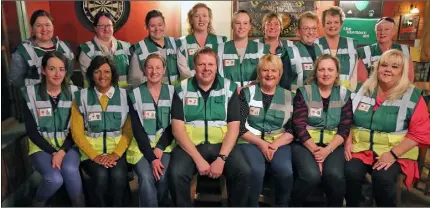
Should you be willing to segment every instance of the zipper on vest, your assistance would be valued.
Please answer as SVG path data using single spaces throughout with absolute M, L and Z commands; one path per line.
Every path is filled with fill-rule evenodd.
M 323 138 L 324 140 L 324 128 L 320 130 L 320 138 L 319 145 L 323 145 L 324 143 Z
M 105 154 L 107 153 L 106 136 L 106 118 L 105 111 L 103 111 L 103 121 L 104 125 L 103 136 L 103 153 Z
M 373 111 L 372 114 L 370 124 L 370 136 L 369 141 L 370 145 L 369 149 L 372 151 L 373 151 L 374 139 L 374 130 L 372 129 L 373 119 L 373 118 L 375 111 Z
M 207 100 L 204 100 L 205 104 L 204 102 L 204 107 L 205 117 L 204 122 L 205 128 L 204 126 L 205 130 L 205 140 L 204 144 L 208 144 L 209 143 L 208 138 L 208 124 L 207 119 L 206 108 Z M 208 98 L 210 96 L 209 94 Z
M 243 83 L 242 70 L 242 63 L 238 63 L 240 64 L 239 71 L 240 75 L 240 79 L 241 87 L 245 86 L 244 85 Z
M 51 111 L 53 112 L 54 128 L 54 139 L 55 145 L 58 147 L 56 148 L 61 148 L 58 142 L 56 132 L 57 132 L 55 118 L 55 110 Z

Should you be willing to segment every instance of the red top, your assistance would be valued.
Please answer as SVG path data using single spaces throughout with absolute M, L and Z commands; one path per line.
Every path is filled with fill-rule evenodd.
M 410 121 L 407 134 L 404 136 L 415 141 L 419 144 L 420 147 L 430 146 L 430 121 L 426 105 L 424 100 L 421 95 Z M 408 159 L 399 159 L 396 161 L 400 164 L 402 172 L 404 173 L 406 177 L 404 181 L 405 184 L 408 189 L 412 189 L 412 185 L 420 176 L 417 161 L 412 160 Z M 361 159 L 365 164 L 370 165 L 374 164 L 373 157 L 373 151 L 368 150 L 363 152 L 353 153 L 351 157 Z M 376 97 L 376 103 L 373 110 L 376 110 L 384 101 Z

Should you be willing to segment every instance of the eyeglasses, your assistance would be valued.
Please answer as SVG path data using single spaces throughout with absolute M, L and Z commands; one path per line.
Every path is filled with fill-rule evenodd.
M 110 28 L 114 25 L 109 24 L 107 25 L 97 25 L 98 28 L 102 29 L 109 28 Z
M 382 18 L 378 20 L 376 24 L 377 24 L 383 21 L 387 21 L 393 23 L 395 23 L 394 19 L 393 19 L 390 17 L 382 17 Z
M 302 30 L 306 32 L 310 31 L 311 32 L 316 32 L 318 28 L 316 27 L 311 28 L 309 27 L 305 27 L 303 28 L 299 28 Z

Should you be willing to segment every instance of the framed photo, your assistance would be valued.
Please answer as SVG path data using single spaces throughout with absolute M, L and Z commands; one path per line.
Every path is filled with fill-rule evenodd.
M 338 4 L 340 8 L 344 11 L 346 17 L 348 18 L 352 17 L 357 18 L 380 18 L 382 15 L 382 6 L 383 2 L 381 1 L 338 1 Z
M 306 11 L 315 11 L 314 1 L 284 1 L 262 0 L 257 1 L 233 1 L 233 12 L 241 9 L 246 10 L 251 14 L 251 20 L 252 28 L 250 33 L 250 37 L 263 37 L 263 34 L 261 22 L 264 15 L 269 12 L 275 12 L 281 15 L 283 20 L 282 30 L 280 36 L 281 37 L 296 37 L 296 30 L 298 26 L 298 18 L 300 14 Z
M 407 15 L 402 15 L 400 19 L 399 25 L 398 40 L 415 40 L 417 37 L 417 33 L 419 24 L 420 16 L 418 15 L 409 14 Z

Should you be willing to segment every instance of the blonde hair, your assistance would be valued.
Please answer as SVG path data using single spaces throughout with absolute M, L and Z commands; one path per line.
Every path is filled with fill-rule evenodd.
M 161 61 L 164 68 L 166 67 L 166 62 L 165 58 L 161 55 L 157 53 L 153 53 L 153 54 L 148 55 L 146 59 L 145 60 L 144 64 L 144 68 L 146 68 L 148 63 L 150 59 L 159 59 Z
M 248 11 L 244 10 L 239 10 L 235 12 L 232 17 L 231 24 L 231 28 L 233 29 L 234 22 L 238 15 L 241 14 L 246 14 L 249 18 L 249 22 L 251 25 L 251 17 Z
M 279 21 L 280 25 L 282 31 L 283 27 L 283 22 L 282 18 L 279 14 L 272 12 L 268 13 L 267 13 L 263 16 L 262 21 L 262 28 L 264 33 L 265 28 L 265 24 L 272 20 L 276 18 Z
M 306 11 L 308 12 L 305 12 L 301 14 L 300 15 L 298 21 L 298 28 L 301 28 L 302 20 L 304 19 L 308 19 L 315 20 L 317 23 L 318 25 L 318 15 L 317 17 L 316 13 L 310 11 Z
M 205 8 L 208 10 L 209 18 L 208 28 L 207 29 L 209 34 L 214 34 L 214 30 L 212 26 L 212 20 L 213 14 L 212 16 L 212 11 L 206 4 L 202 3 L 197 3 L 191 8 L 187 14 L 187 19 L 189 26 L 188 30 L 188 34 L 193 34 L 194 32 L 193 24 L 192 23 L 192 19 L 193 15 L 197 12 L 197 9 L 201 8 Z
M 331 7 L 323 11 L 322 18 L 322 22 L 323 26 L 325 25 L 325 21 L 327 14 L 330 14 L 332 16 L 337 16 L 337 14 L 340 18 L 340 22 L 342 25 L 345 19 L 345 14 L 344 12 L 340 7 L 336 6 L 331 6 Z
M 393 101 L 401 97 L 412 84 L 410 82 L 408 77 L 409 69 L 409 61 L 407 57 L 400 51 L 396 49 L 392 49 L 387 51 L 382 54 L 379 60 L 374 63 L 374 69 L 369 78 L 364 82 L 363 86 L 362 86 L 366 96 L 370 96 L 373 95 L 374 91 L 378 89 L 378 69 L 380 64 L 395 63 L 399 64 L 402 69 L 402 75 L 397 85 L 388 92 L 387 100 Z
M 260 71 L 264 69 L 263 68 L 269 65 L 273 65 L 272 66 L 279 71 L 279 76 L 281 77 L 283 73 L 283 64 L 281 59 L 279 56 L 271 54 L 267 54 L 263 56 L 262 56 L 259 61 L 257 67 L 257 80 L 260 81 Z
M 306 81 L 307 84 L 312 84 L 313 82 L 317 83 L 317 72 L 319 65 L 323 60 L 327 60 L 327 59 L 331 60 L 335 63 L 336 69 L 337 72 L 340 73 L 340 62 L 337 57 L 333 56 L 330 54 L 324 54 L 320 56 L 319 56 L 315 62 L 313 71 L 311 73 L 308 77 Z M 335 86 L 340 85 L 340 80 L 339 75 L 336 79 L 334 84 Z

